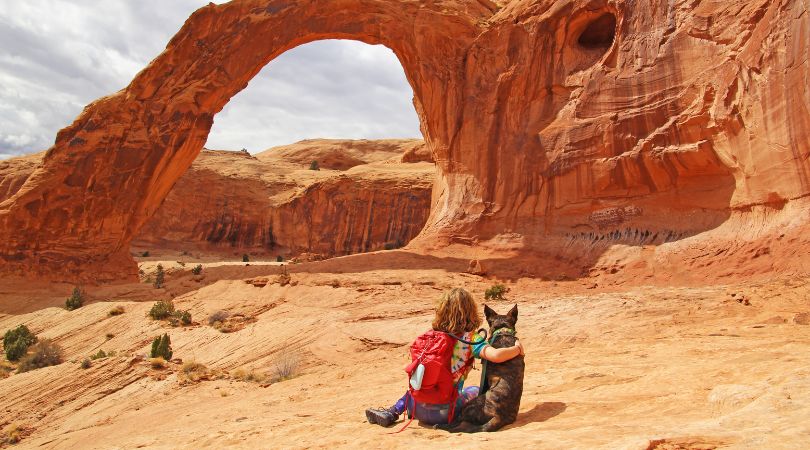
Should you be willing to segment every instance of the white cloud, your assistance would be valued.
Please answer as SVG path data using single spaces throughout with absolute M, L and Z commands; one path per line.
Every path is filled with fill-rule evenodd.
M 125 87 L 139 70 L 162 51 L 171 37 L 195 9 L 209 2 L 201 0 L 135 0 L 0 0 L 0 103 L 0 158 L 43 150 L 51 146 L 58 130 L 68 125 L 90 101 Z M 254 151 L 307 138 L 323 137 L 348 138 L 419 137 L 418 122 L 411 101 L 412 93 L 399 63 L 389 49 L 351 41 L 321 41 L 290 50 L 272 62 L 216 116 L 207 147 L 234 149 L 247 148 Z

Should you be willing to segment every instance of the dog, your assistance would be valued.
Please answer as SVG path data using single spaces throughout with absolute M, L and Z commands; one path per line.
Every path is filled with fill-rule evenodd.
M 487 362 L 485 380 L 489 388 L 484 394 L 477 397 L 464 406 L 453 423 L 444 425 L 436 425 L 435 428 L 453 432 L 492 432 L 516 421 L 523 389 L 523 382 L 525 367 L 523 354 L 502 363 Z M 485 304 L 484 309 L 491 335 L 496 337 L 489 343 L 493 348 L 513 347 L 517 339 L 515 335 L 506 330 L 514 330 L 518 315 L 518 309 L 516 304 L 506 315 L 499 315 Z M 504 332 L 497 332 L 503 328 Z

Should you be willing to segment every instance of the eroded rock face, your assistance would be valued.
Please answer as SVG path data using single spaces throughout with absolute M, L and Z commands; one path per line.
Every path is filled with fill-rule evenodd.
M 347 38 L 388 46 L 396 53 L 414 90 L 414 102 L 438 170 L 431 217 L 417 242 L 424 246 L 509 239 L 519 251 L 551 251 L 600 239 L 630 245 L 658 244 L 700 235 L 759 205 L 781 206 L 810 193 L 810 135 L 807 3 L 798 1 L 590 0 L 522 0 L 494 2 L 487 0 L 348 0 L 329 5 L 313 0 L 243 0 L 203 7 L 193 15 L 160 55 L 123 90 L 89 105 L 75 123 L 59 133 L 43 164 L 14 196 L 0 205 L 0 252 L 3 272 L 80 275 L 91 266 L 106 268 L 93 277 L 119 278 L 136 270 L 125 249 L 203 147 L 214 116 L 268 62 L 290 48 L 318 39 Z
M 254 156 L 238 152 L 204 150 L 174 187 L 154 216 L 141 230 L 133 241 L 133 249 L 143 250 L 168 249 L 214 253 L 258 253 L 270 256 L 281 255 L 287 258 L 304 253 L 319 255 L 324 257 L 400 247 L 406 244 L 421 231 L 430 212 L 430 198 L 435 169 L 432 163 L 401 163 L 404 153 L 410 154 L 425 146 L 421 140 L 349 141 L 312 140 L 268 150 Z M 320 171 L 308 170 L 311 161 L 319 161 Z

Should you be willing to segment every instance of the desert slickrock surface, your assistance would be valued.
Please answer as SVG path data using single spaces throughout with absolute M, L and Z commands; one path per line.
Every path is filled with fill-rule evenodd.
M 0 443 L 14 432 L 21 448 L 358 448 L 805 449 L 810 441 L 810 107 L 810 4 L 800 0 L 339 0 L 238 0 L 197 10 L 162 52 L 124 89 L 90 104 L 45 153 L 0 163 L 0 332 L 22 325 L 63 347 L 65 363 L 22 373 L 0 366 Z M 398 56 L 411 86 L 425 141 L 368 142 L 306 141 L 254 155 L 202 150 L 215 116 L 272 58 L 306 42 L 336 38 L 386 45 Z M 498 311 L 519 303 L 518 335 L 527 349 L 525 387 L 517 422 L 494 434 L 456 435 L 414 426 L 399 434 L 365 422 L 364 408 L 392 403 L 405 389 L 408 344 L 429 325 L 436 299 L 449 288 L 462 286 L 483 303 L 485 290 L 498 282 L 509 289 L 505 300 L 488 303 Z M 169 301 L 192 317 L 184 324 L 148 317 L 155 300 Z M 147 359 L 154 336 L 170 334 L 174 357 L 162 366 Z M 83 307 L 67 312 L 64 301 L 78 284 L 86 290 Z M 318 255 L 281 265 L 275 255 Z M 225 191 L 239 202 L 224 206 Z M 261 256 L 242 263 L 242 252 Z M 307 169 L 317 159 L 322 170 Z

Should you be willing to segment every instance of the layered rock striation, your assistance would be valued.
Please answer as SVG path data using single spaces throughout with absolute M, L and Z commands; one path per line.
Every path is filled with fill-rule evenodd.
M 0 271 L 80 276 L 91 266 L 106 266 L 112 279 L 134 274 L 135 267 L 126 249 L 201 150 L 216 114 L 267 63 L 290 48 L 315 40 L 339 38 L 389 46 L 398 57 L 412 86 L 424 137 L 438 167 L 430 218 L 414 247 L 435 248 L 454 243 L 508 242 L 515 251 L 561 254 L 574 247 L 573 259 L 597 241 L 640 248 L 704 236 L 709 248 L 739 238 L 720 226 L 731 221 L 745 223 L 748 212 L 763 208 L 777 211 L 810 193 L 810 78 L 807 3 L 796 0 L 723 1 L 679 0 L 434 0 L 348 0 L 327 4 L 313 0 L 238 0 L 220 5 L 209 4 L 193 14 L 163 52 L 123 90 L 89 105 L 74 123 L 60 132 L 42 164 L 14 196 L 0 205 Z M 770 223 L 754 221 L 769 214 L 751 215 L 755 239 L 788 219 Z M 584 271 L 601 256 L 596 254 L 579 263 Z

